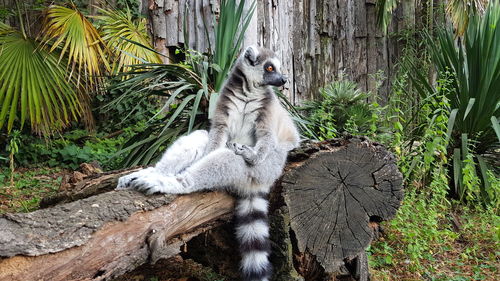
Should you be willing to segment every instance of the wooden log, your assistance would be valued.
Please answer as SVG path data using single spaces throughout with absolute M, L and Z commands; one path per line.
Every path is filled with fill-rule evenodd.
M 141 169 L 140 166 L 136 168 L 133 168 L 96 174 L 87 176 L 82 180 L 72 184 L 63 190 L 61 190 L 56 194 L 52 196 L 42 198 L 40 204 L 40 208 L 47 208 L 58 204 L 70 202 L 78 200 L 102 193 L 111 191 L 116 187 L 119 177 Z
M 321 249 L 312 248 L 307 242 L 307 238 L 314 239 L 316 233 L 336 232 L 345 236 L 342 228 L 335 227 L 334 220 L 341 221 L 351 217 L 345 210 L 351 212 L 350 206 L 353 202 L 349 201 L 333 206 L 340 208 L 325 213 L 324 206 L 335 204 L 334 197 L 336 188 L 347 188 L 346 191 L 356 187 L 351 184 L 366 177 L 361 176 L 345 177 L 344 182 L 351 185 L 347 187 L 338 186 L 339 180 L 332 180 L 330 172 L 321 165 L 323 160 L 328 159 L 325 166 L 331 169 L 336 166 L 348 170 L 368 162 L 376 166 L 379 161 L 383 168 L 373 173 L 369 169 L 359 170 L 358 174 L 374 175 L 373 180 L 383 180 L 377 183 L 383 200 L 372 202 L 385 204 L 387 202 L 397 208 L 402 197 L 401 175 L 397 169 L 392 155 L 382 146 L 363 138 L 348 138 L 316 143 L 310 142 L 303 143 L 301 147 L 291 152 L 283 176 L 277 182 L 270 196 L 270 214 L 272 249 L 271 261 L 275 269 L 272 281 L 335 280 L 369 280 L 369 271 L 365 250 L 368 244 L 380 234 L 380 222 L 391 217 L 395 210 L 390 207 L 388 213 L 380 217 L 375 213 L 365 214 L 359 213 L 360 218 L 349 222 L 349 227 L 363 232 L 363 234 L 354 233 L 358 236 L 369 233 L 360 244 L 353 245 L 361 238 L 352 236 L 340 241 L 333 242 L 342 252 L 344 247 L 355 254 L 341 253 L 332 258 L 330 251 L 324 256 L 317 256 Z M 238 280 L 234 258 L 238 255 L 232 234 L 233 228 L 224 226 L 195 238 L 188 243 L 186 256 L 201 263 L 217 269 L 231 280 Z M 300 218 L 288 200 L 291 194 L 296 196 L 295 200 L 305 202 L 302 204 L 312 207 L 312 211 L 323 217 L 325 222 L 322 228 L 312 227 L 306 230 L 296 223 Z M 308 179 L 316 183 L 307 190 L 299 185 Z M 221 261 L 222 258 L 213 259 L 214 255 L 228 258 L 233 266 L 227 265 L 228 261 Z M 391 181 L 394 192 L 383 192 Z M 375 185 L 366 184 L 366 187 L 359 187 L 369 192 Z M 323 195 L 328 187 L 332 193 L 331 197 Z M 324 200 L 321 205 L 313 198 Z M 340 210 L 341 207 L 345 208 L 347 202 L 347 209 Z M 310 196 L 312 192 L 318 197 Z M 374 205 L 367 205 L 367 209 Z M 315 179 L 310 175 L 316 175 Z
M 85 178 L 82 182 L 76 183 L 60 196 L 46 201 L 47 207 L 57 202 L 64 203 L 26 214 L 7 214 L 0 217 L 0 269 L 0 280 L 108 280 L 133 269 L 141 264 L 172 256 L 178 253 L 181 245 L 195 236 L 230 220 L 234 201 L 230 196 L 220 192 L 198 193 L 183 196 L 165 195 L 146 196 L 134 191 L 108 191 L 115 186 L 118 177 L 132 170 L 112 172 Z M 392 155 L 382 146 L 364 139 L 348 138 L 315 143 L 307 142 L 291 153 L 283 176 L 277 183 L 270 197 L 272 219 L 273 261 L 279 269 L 276 273 L 275 280 L 312 280 L 311 276 L 336 276 L 349 274 L 362 281 L 368 278 L 368 270 L 364 251 L 374 237 L 376 224 L 393 216 L 402 198 L 401 175 L 397 169 Z M 196 249 L 204 245 L 203 252 L 207 251 L 207 236 L 202 236 L 195 247 L 188 245 L 188 254 L 196 260 Z M 223 253 L 230 258 L 237 269 L 237 252 Z M 229 244 L 224 241 L 217 241 L 214 245 Z M 211 235 L 217 240 L 222 236 Z M 230 234 L 226 239 L 234 239 Z
M 192 237 L 226 221 L 230 218 L 233 206 L 233 199 L 227 194 L 218 192 L 189 194 L 185 196 L 159 195 L 148 197 L 133 191 L 112 191 L 73 202 L 25 214 L 8 214 L 0 216 L 0 257 L 0 281 L 27 280 L 108 280 L 131 270 L 149 260 L 153 262 L 161 258 L 169 257 L 178 253 L 181 246 Z

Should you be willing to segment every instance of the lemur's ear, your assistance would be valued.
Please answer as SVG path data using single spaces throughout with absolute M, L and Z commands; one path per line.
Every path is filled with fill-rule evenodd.
M 252 45 L 253 46 L 249 46 L 245 51 L 244 57 L 248 62 L 250 65 L 254 66 L 256 63 L 258 55 L 258 50 L 256 46 Z

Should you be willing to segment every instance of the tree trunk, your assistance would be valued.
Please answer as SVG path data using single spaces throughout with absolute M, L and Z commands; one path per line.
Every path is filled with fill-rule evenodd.
M 267 0 L 256 1 L 256 8 L 245 36 L 244 44 L 258 44 L 271 49 L 281 58 L 283 72 L 289 75 L 289 82 L 284 87 L 284 93 L 295 105 L 318 96 L 318 89 L 343 75 L 356 82 L 361 90 L 379 91 L 382 103 L 386 102 L 390 86 L 389 79 L 396 74 L 396 60 L 400 55 L 401 43 L 380 31 L 376 24 L 375 0 L 289 0 L 285 1 Z M 142 0 L 142 6 L 147 7 L 151 33 L 155 47 L 158 51 L 168 55 L 173 48 L 184 45 L 201 52 L 207 52 L 209 45 L 214 46 L 214 32 L 213 17 L 218 18 L 220 0 Z M 416 0 L 400 2 L 390 25 L 390 32 L 394 34 L 413 27 L 415 15 Z M 188 43 L 184 39 L 184 18 L 186 14 Z M 254 1 L 246 0 L 247 6 Z M 187 4 L 189 11 L 184 10 Z M 377 72 L 383 74 L 376 77 Z M 207 32 L 204 30 L 207 23 Z
M 0 280 L 108 280 L 133 269 L 141 264 L 172 256 L 178 253 L 182 245 L 198 234 L 206 233 L 188 246 L 188 253 L 195 261 L 197 253 L 206 256 L 209 251 L 209 238 L 215 237 L 219 259 L 208 258 L 209 262 L 222 262 L 231 263 L 235 272 L 237 267 L 237 254 L 231 246 L 221 252 L 220 245 L 234 243 L 231 230 L 226 230 L 226 235 L 206 231 L 230 221 L 234 200 L 223 192 L 196 193 L 182 196 L 166 195 L 145 196 L 135 191 L 108 191 L 115 186 L 118 177 L 132 170 L 127 170 L 88 177 L 72 186 L 72 192 L 44 201 L 46 206 L 59 202 L 65 203 L 24 214 L 7 214 L 0 217 Z M 275 280 L 315 280 L 311 276 L 331 276 L 350 275 L 366 281 L 368 270 L 364 251 L 374 237 L 377 223 L 393 216 L 402 198 L 401 175 L 396 168 L 392 155 L 381 146 L 363 139 L 352 138 L 316 143 L 306 143 L 291 153 L 283 176 L 277 183 L 270 199 L 273 248 L 273 262 L 277 268 Z

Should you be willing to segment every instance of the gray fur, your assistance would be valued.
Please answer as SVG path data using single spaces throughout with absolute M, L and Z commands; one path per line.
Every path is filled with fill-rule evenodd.
M 280 176 L 285 163 L 288 151 L 296 147 L 299 142 L 299 135 L 292 120 L 275 95 L 271 85 L 283 85 L 287 78 L 280 71 L 280 63 L 271 50 L 252 46 L 248 48 L 237 61 L 220 95 L 208 135 L 205 131 L 197 131 L 180 139 L 169 148 L 155 167 L 142 170 L 120 178 L 117 189 L 136 189 L 151 193 L 157 192 L 182 194 L 205 190 L 226 188 L 239 197 L 238 217 L 241 222 L 237 229 L 238 238 L 243 246 L 242 272 L 245 280 L 268 280 L 270 273 L 270 265 L 268 261 L 268 241 L 267 210 L 267 201 L 261 197 L 268 193 L 275 180 Z

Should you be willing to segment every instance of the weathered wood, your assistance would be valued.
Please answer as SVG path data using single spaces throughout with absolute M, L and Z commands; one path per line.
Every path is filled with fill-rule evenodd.
M 131 191 L 108 191 L 115 186 L 118 177 L 133 170 L 103 173 L 96 177 L 88 177 L 70 187 L 68 191 L 51 203 L 78 200 L 25 214 L 7 214 L 0 217 L 0 258 L 0 280 L 100 280 L 112 278 L 131 270 L 141 264 L 172 256 L 178 253 L 181 245 L 193 237 L 228 221 L 231 216 L 234 199 L 221 192 L 199 193 L 182 196 L 165 195 L 147 196 Z M 378 223 L 393 216 L 402 198 L 401 175 L 396 169 L 392 155 L 380 145 L 364 139 L 348 138 L 315 143 L 306 142 L 290 153 L 283 177 L 277 183 L 270 197 L 271 230 L 273 245 L 272 262 L 277 266 L 275 280 L 312 280 L 318 276 L 357 276 L 360 281 L 369 275 L 363 252 L 372 240 Z M 236 248 L 232 227 L 226 225 L 224 235 L 213 232 L 196 239 L 187 248 L 187 257 L 213 260 L 213 253 L 224 252 L 225 260 L 219 259 L 216 268 L 230 262 L 231 266 L 224 265 L 224 270 L 232 276 L 237 276 Z M 215 247 L 209 252 L 207 243 Z
M 369 223 L 383 221 L 392 218 L 395 214 L 403 197 L 402 176 L 398 170 L 393 155 L 382 146 L 367 140 L 353 138 L 348 140 L 338 140 L 312 145 L 309 150 L 316 148 L 317 152 L 303 154 L 308 160 L 301 160 L 295 164 L 293 169 L 285 173 L 281 181 L 285 201 L 290 213 L 291 228 L 295 234 L 299 251 L 303 253 L 307 252 L 313 255 L 327 272 L 336 272 L 344 262 L 360 256 L 368 246 L 374 237 L 374 232 Z
M 0 257 L 0 280 L 103 280 L 122 274 L 149 260 L 152 261 L 177 254 L 182 244 L 193 236 L 225 221 L 232 215 L 233 199 L 225 193 L 216 192 L 208 193 L 198 193 L 184 196 L 160 195 L 149 197 L 133 191 L 112 191 L 85 199 L 25 214 L 7 214 L 0 217 Z
M 369 243 L 379 235 L 380 222 L 391 217 L 402 199 L 401 175 L 396 169 L 393 156 L 380 145 L 361 138 L 349 138 L 316 143 L 306 142 L 290 153 L 284 175 L 277 182 L 270 196 L 271 231 L 272 249 L 271 261 L 276 270 L 272 280 L 368 280 L 369 273 L 365 250 Z M 222 252 L 224 257 L 233 257 L 237 255 L 233 236 L 227 234 L 232 228 L 221 227 L 188 242 L 188 257 L 222 270 L 226 276 L 234 276 L 238 273 L 227 266 L 220 266 L 221 260 L 213 261 L 213 254 Z M 318 256 L 319 249 L 308 246 L 306 235 L 310 235 L 310 242 L 314 241 L 315 235 L 338 231 L 338 236 L 345 237 L 344 229 L 338 229 L 340 225 L 345 225 L 349 218 L 349 227 L 357 232 L 353 236 L 348 228 L 349 236 L 341 241 L 335 237 L 331 243 L 337 243 L 338 250 L 343 251 L 346 247 L 352 254 L 340 253 L 325 264 L 325 257 L 330 258 L 331 250 L 324 256 Z M 334 195 L 336 189 L 350 191 L 355 184 L 368 180 L 377 181 L 377 190 L 371 190 L 376 186 L 368 184 L 363 188 L 359 188 L 360 192 L 352 191 L 356 197 L 366 191 L 380 194 L 367 202 L 361 201 L 370 214 L 362 208 L 355 208 L 354 213 L 358 218 L 348 213 L 352 211 L 352 196 L 343 205 L 335 203 L 346 198 L 331 198 L 324 193 Z M 296 214 L 297 208 L 288 202 L 293 193 L 295 202 L 302 201 L 301 205 L 311 207 L 311 224 L 306 228 L 296 223 L 301 217 Z M 331 164 L 336 162 L 342 173 L 352 169 L 353 173 L 344 179 L 345 183 L 353 185 L 346 187 L 338 186 L 339 182 L 325 167 L 332 169 Z M 309 190 L 299 186 L 308 180 L 315 183 Z M 383 166 L 376 172 L 370 171 L 367 166 L 378 164 Z M 318 220 L 314 221 L 314 216 L 324 219 L 324 223 L 319 225 Z M 392 181 L 393 193 L 385 190 Z M 365 165 L 365 169 L 357 169 L 356 165 Z M 356 239 L 365 238 L 362 244 Z M 349 157 L 354 152 L 353 160 Z M 379 207 L 374 204 L 384 204 Z M 328 210 L 328 206 L 334 210 Z

